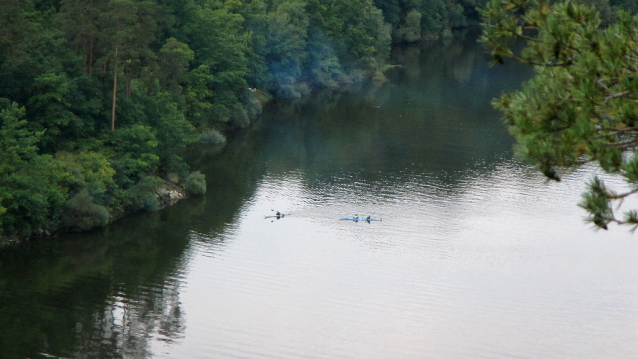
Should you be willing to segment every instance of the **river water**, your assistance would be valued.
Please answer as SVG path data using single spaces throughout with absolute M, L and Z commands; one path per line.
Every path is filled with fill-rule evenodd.
M 624 227 L 597 232 L 583 222 L 584 212 L 577 207 L 581 190 L 596 169 L 589 167 L 567 174 L 561 183 L 548 182 L 532 168 L 513 159 L 511 138 L 489 101 L 504 91 L 514 90 L 531 72 L 514 64 L 491 68 L 484 50 L 470 37 L 394 49 L 393 61 L 404 66 L 391 71 L 384 85 L 366 85 L 341 93 L 320 93 L 304 104 L 270 106 L 255 125 L 234 138 L 222 149 L 196 148 L 191 166 L 207 174 L 209 192 L 202 198 L 189 199 L 156 213 L 139 214 L 119 221 L 99 231 L 25 243 L 0 250 L 0 358 L 582 358 L 638 358 L 638 243 Z M 338 220 L 355 214 L 383 219 L 370 223 Z M 275 209 L 289 214 L 282 218 L 269 218 Z

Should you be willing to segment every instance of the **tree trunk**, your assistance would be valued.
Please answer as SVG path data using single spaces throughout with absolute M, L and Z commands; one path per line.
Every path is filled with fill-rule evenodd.
M 93 37 L 89 37 L 89 47 L 88 62 L 87 66 L 89 75 L 92 75 L 93 63 L 94 42 L 95 41 Z
M 117 67 L 118 63 L 117 52 L 117 46 L 115 49 L 114 74 L 113 96 L 112 110 L 111 131 L 115 131 L 116 108 L 117 98 Z

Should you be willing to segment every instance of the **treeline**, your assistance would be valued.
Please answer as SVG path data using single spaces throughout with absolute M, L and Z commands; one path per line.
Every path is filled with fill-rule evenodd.
M 181 156 L 188 144 L 224 142 L 224 133 L 248 126 L 261 110 L 261 104 L 270 96 L 293 100 L 308 94 L 313 87 L 333 87 L 380 75 L 393 42 L 408 42 L 449 33 L 450 29 L 479 21 L 476 8 L 483 0 L 90 0 L 4 0 L 0 2 L 0 239 L 24 237 L 64 230 L 84 230 L 103 225 L 123 213 L 157 209 L 162 205 L 156 189 L 175 190 L 184 189 L 191 194 L 203 194 L 206 189 L 204 175 L 191 171 Z

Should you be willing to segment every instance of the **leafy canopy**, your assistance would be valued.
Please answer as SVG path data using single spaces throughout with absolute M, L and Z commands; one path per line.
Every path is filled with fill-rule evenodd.
M 593 178 L 580 204 L 588 213 L 588 220 L 598 227 L 607 229 L 609 223 L 625 224 L 638 228 L 638 217 L 635 210 L 626 211 L 621 218 L 615 211 L 625 198 L 638 193 L 638 104 L 638 17 L 633 17 L 627 12 L 619 11 L 618 20 L 607 28 L 601 29 L 601 19 L 596 9 L 570 1 L 560 2 L 545 0 L 493 0 L 481 11 L 484 20 L 482 41 L 491 47 L 493 59 L 501 64 L 508 57 L 535 67 L 535 76 L 523 85 L 521 90 L 503 95 L 493 103 L 504 112 L 505 121 L 517 139 L 517 154 L 533 162 L 549 179 L 560 180 L 559 169 L 580 166 L 589 162 L 595 163 L 608 173 L 617 173 L 624 177 L 629 189 L 620 192 L 611 189 L 598 177 Z
M 59 230 L 83 230 L 99 226 L 127 212 L 159 208 L 154 189 L 165 180 L 186 188 L 190 194 L 202 194 L 206 188 L 204 176 L 191 172 L 184 158 L 186 147 L 196 139 L 223 143 L 225 134 L 247 127 L 257 117 L 269 95 L 280 99 L 295 100 L 310 94 L 313 87 L 335 88 L 368 78 L 381 79 L 389 57 L 391 41 L 417 42 L 425 37 L 435 37 L 476 20 L 475 6 L 487 0 L 79 0 L 3 0 L 0 5 L 0 240 L 50 233 Z

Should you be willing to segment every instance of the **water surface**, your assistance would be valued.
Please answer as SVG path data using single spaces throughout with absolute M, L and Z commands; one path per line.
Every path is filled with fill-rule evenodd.
M 548 182 L 533 169 L 512 159 L 512 140 L 489 103 L 492 98 L 517 87 L 531 73 L 515 65 L 490 68 L 484 51 L 468 37 L 395 49 L 393 62 L 404 65 L 388 74 L 389 81 L 381 86 L 364 85 L 342 93 L 320 93 L 305 104 L 271 106 L 256 125 L 230 141 L 223 150 L 197 149 L 192 164 L 208 176 L 208 192 L 205 197 L 187 200 L 160 212 L 129 217 L 99 231 L 27 243 L 0 251 L 0 358 L 436 358 L 638 358 L 638 246 L 634 237 L 623 228 L 597 232 L 581 221 L 585 214 L 575 205 L 594 168 L 584 168 L 567 175 L 561 183 Z M 379 223 L 340 221 L 339 217 L 357 214 L 383 218 Z M 266 218 L 274 209 L 290 214 L 282 219 Z

